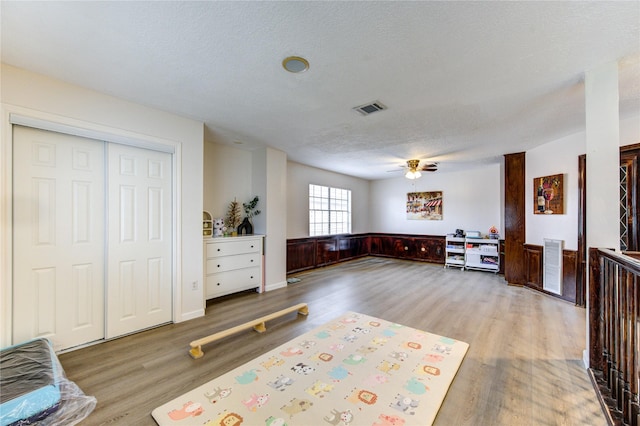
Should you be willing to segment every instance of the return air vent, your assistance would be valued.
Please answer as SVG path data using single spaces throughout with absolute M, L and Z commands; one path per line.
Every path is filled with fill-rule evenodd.
M 550 292 L 560 295 L 562 295 L 562 263 L 563 241 L 561 240 L 544 239 L 543 268 L 543 289 Z
M 355 110 L 361 114 L 364 115 L 368 115 L 373 113 L 379 111 L 387 109 L 387 107 L 378 101 L 375 101 L 368 104 L 363 105 L 353 108 Z

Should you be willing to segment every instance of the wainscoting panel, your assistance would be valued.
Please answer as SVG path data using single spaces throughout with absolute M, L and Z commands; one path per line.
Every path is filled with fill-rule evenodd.
M 316 266 L 324 266 L 335 263 L 339 261 L 338 240 L 334 238 L 323 238 L 316 241 Z
M 525 285 L 529 287 L 574 303 L 577 302 L 576 296 L 577 282 L 577 251 L 571 250 L 563 250 L 562 255 L 562 294 L 558 295 L 548 292 L 543 289 L 543 266 L 544 246 L 525 244 L 524 246 L 525 260 L 524 258 Z
M 525 285 L 538 290 L 542 290 L 543 286 L 543 247 L 536 245 L 524 244 L 525 276 Z
M 338 239 L 339 249 L 339 260 L 347 260 L 368 255 L 370 252 L 370 238 L 367 236 L 349 236 L 347 237 L 341 237 Z
M 287 241 L 287 273 L 291 273 L 314 268 L 316 263 L 316 239 L 310 238 L 304 238 L 302 239 L 293 239 Z
M 289 274 L 369 255 L 423 261 L 440 264 L 444 264 L 445 258 L 445 236 L 391 234 L 346 234 L 344 235 L 313 237 L 287 240 L 287 273 Z

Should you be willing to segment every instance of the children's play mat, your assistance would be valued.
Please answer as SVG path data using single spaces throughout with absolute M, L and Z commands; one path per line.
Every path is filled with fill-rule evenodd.
M 159 425 L 222 425 L 227 426 L 326 425 L 364 425 L 387 426 L 429 425 L 433 422 L 468 348 L 466 343 L 358 313 L 349 312 L 334 320 L 294 339 L 215 379 L 153 410 L 152 415 Z M 216 351 L 210 349 L 204 358 L 195 362 L 210 362 Z

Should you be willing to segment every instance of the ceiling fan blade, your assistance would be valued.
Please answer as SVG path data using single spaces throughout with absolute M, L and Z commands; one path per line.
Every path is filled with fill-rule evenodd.
M 438 166 L 437 163 L 430 163 L 432 164 L 427 164 L 421 167 L 420 170 L 423 171 L 427 171 L 432 172 L 437 171 Z

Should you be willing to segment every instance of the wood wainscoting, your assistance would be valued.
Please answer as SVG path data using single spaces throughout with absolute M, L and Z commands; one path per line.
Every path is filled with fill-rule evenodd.
M 287 240 L 287 274 L 308 270 L 370 255 L 374 256 L 421 261 L 439 264 L 445 264 L 445 248 L 446 242 L 444 236 L 368 233 L 366 233 L 368 234 L 349 234 L 291 239 Z M 573 303 L 577 303 L 577 273 L 578 261 L 577 250 L 563 250 L 563 282 L 561 295 L 547 292 L 543 289 L 543 246 L 524 243 L 524 285 L 531 288 Z M 500 252 L 501 273 L 504 273 L 504 241 L 501 241 Z
M 339 262 L 365 256 L 370 254 L 370 238 L 368 234 L 346 234 L 344 235 L 326 236 L 291 239 L 287 240 L 287 274 L 329 265 Z
M 369 255 L 422 261 L 440 264 L 445 264 L 445 236 L 393 234 L 366 233 L 368 234 L 347 234 L 331 236 L 310 237 L 287 240 L 287 274 L 329 265 L 348 260 Z
M 441 264 L 445 264 L 445 248 L 446 238 L 442 236 L 410 235 L 370 234 L 371 255 L 423 261 Z
M 562 296 L 547 292 L 543 288 L 543 253 L 544 247 L 539 245 L 525 244 L 524 249 L 525 286 L 526 286 L 577 304 L 576 294 L 577 284 L 577 269 L 578 263 L 577 251 L 571 250 L 563 250 L 562 289 Z

